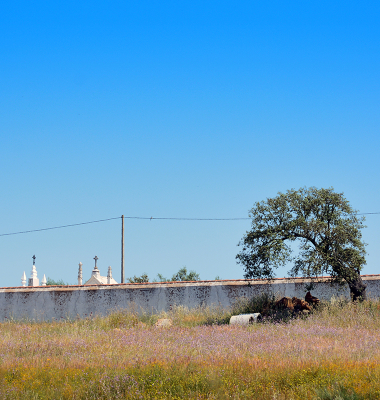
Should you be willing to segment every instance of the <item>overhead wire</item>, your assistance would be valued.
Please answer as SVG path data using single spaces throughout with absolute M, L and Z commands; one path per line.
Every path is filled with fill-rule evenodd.
M 166 220 L 189 221 L 230 221 L 247 220 L 252 219 L 248 217 L 234 218 L 193 218 L 171 217 L 152 217 L 124 216 L 125 219 L 151 220 Z M 110 218 L 91 221 L 71 224 L 64 225 L 52 227 L 29 230 L 7 233 L 0 234 L 0 236 L 9 236 L 13 235 L 31 233 L 50 230 L 58 229 L 77 226 L 90 224 L 97 223 L 119 219 L 123 217 L 119 216 Z M 358 213 L 354 215 L 369 215 L 380 214 L 380 212 L 370 212 L 368 213 Z
M 86 222 L 71 224 L 53 227 L 36 229 L 32 230 L 22 231 L 10 233 L 0 234 L 0 236 L 7 236 L 12 235 L 29 233 L 43 231 L 57 229 L 82 225 L 90 224 L 95 223 L 107 221 L 112 220 L 119 219 L 122 217 L 114 217 L 112 218 L 104 219 Z
M 380 214 L 380 212 L 369 212 L 367 213 L 357 213 L 354 215 L 365 215 L 376 214 Z
M 245 220 L 252 219 L 247 217 L 237 218 L 189 218 L 169 217 L 128 217 L 124 216 L 125 219 L 134 219 L 155 220 L 175 220 L 196 221 L 224 221 L 241 220 Z

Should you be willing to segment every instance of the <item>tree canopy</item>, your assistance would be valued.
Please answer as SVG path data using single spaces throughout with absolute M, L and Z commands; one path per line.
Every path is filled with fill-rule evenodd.
M 51 279 L 53 278 L 48 277 L 47 280 L 46 285 L 48 286 L 52 285 L 63 286 L 67 286 L 70 284 L 68 283 L 63 281 L 63 279 L 57 280 Z
M 172 276 L 172 281 L 196 281 L 200 280 L 200 278 L 199 274 L 192 270 L 191 269 L 188 273 L 187 270 L 187 269 L 184 265 L 178 272 Z
M 364 299 L 366 286 L 361 279 L 360 272 L 366 263 L 365 256 L 365 245 L 362 241 L 361 229 L 363 228 L 364 217 L 358 216 L 342 193 L 336 193 L 333 188 L 323 189 L 311 188 L 291 189 L 284 193 L 280 193 L 275 197 L 256 203 L 248 215 L 252 218 L 251 230 L 247 232 L 239 243 L 242 249 L 236 257 L 238 261 L 245 268 L 245 279 L 274 279 L 274 269 L 293 263 L 290 276 L 316 277 L 329 274 L 332 283 L 342 284 L 347 283 L 350 289 L 353 300 Z M 298 242 L 300 251 L 293 257 L 293 242 Z
M 173 275 L 171 279 L 166 279 L 163 275 L 159 273 L 157 275 L 159 283 L 160 282 L 186 281 L 196 281 L 200 280 L 200 278 L 199 274 L 192 270 L 188 272 L 186 267 L 184 266 L 175 274 Z M 131 283 L 147 283 L 149 282 L 149 278 L 147 274 L 148 273 L 144 273 L 140 276 L 136 276 L 129 278 L 127 278 L 127 281 Z M 156 278 L 155 280 L 154 278 L 153 282 L 157 282 Z
M 148 275 L 145 273 L 144 272 L 141 276 L 137 277 L 138 276 L 134 276 L 126 279 L 128 280 L 127 281 L 131 283 L 148 283 L 149 281 Z
M 175 274 L 173 275 L 171 279 L 169 279 L 165 278 L 162 274 L 158 273 L 157 275 L 160 282 L 189 281 L 196 281 L 200 280 L 200 278 L 199 274 L 192 270 L 191 269 L 188 273 L 186 266 L 184 266 Z

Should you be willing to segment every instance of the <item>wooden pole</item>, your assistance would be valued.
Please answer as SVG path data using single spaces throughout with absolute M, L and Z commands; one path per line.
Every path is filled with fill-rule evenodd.
M 121 283 L 125 283 L 125 279 L 124 260 L 124 215 L 122 215 L 122 223 L 121 242 Z

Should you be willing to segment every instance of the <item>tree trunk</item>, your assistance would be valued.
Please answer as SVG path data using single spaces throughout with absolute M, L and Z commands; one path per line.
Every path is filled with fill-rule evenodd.
M 350 289 L 350 291 L 351 297 L 353 301 L 361 301 L 366 300 L 367 296 L 366 295 L 366 289 L 367 285 L 363 283 L 363 282 L 361 277 L 359 273 L 356 277 L 352 278 L 347 282 Z

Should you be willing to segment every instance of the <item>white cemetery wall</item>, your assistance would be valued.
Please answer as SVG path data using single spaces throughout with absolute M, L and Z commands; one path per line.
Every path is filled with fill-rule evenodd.
M 97 315 L 105 315 L 115 310 L 122 309 L 133 309 L 139 312 L 143 311 L 150 312 L 168 311 L 177 305 L 183 305 L 189 308 L 217 305 L 227 308 L 232 306 L 235 301 L 242 297 L 250 297 L 265 292 L 281 296 L 298 297 L 302 299 L 305 295 L 305 284 L 310 281 L 301 278 L 291 279 L 284 278 L 275 280 L 270 284 L 264 281 L 258 281 L 236 280 L 160 283 L 65 286 L 51 286 L 4 288 L 0 289 L 0 320 L 19 319 L 47 320 L 67 318 L 86 317 Z M 349 291 L 347 287 L 340 288 L 332 287 L 326 282 L 320 282 L 311 293 L 321 299 L 329 299 L 333 296 L 343 296 L 349 299 Z M 369 297 L 380 298 L 380 275 L 364 275 L 363 279 L 367 285 L 367 292 Z

